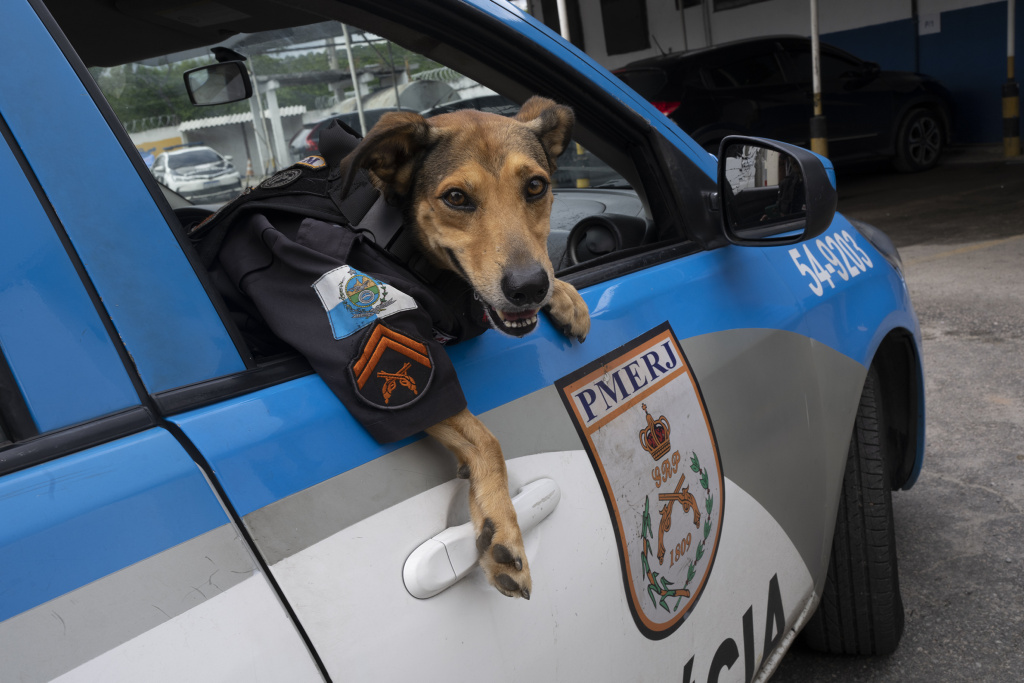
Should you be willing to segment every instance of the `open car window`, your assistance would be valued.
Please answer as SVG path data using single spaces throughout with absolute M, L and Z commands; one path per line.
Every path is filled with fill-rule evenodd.
M 626 260 L 644 250 L 685 239 L 677 218 L 652 208 L 650 188 L 644 186 L 655 172 L 649 154 L 645 171 L 637 163 L 636 131 L 628 133 L 601 109 L 564 97 L 552 84 L 534 80 L 537 70 L 529 71 L 503 56 L 488 62 L 445 42 L 423 36 L 417 30 L 366 15 L 368 29 L 334 19 L 293 26 L 296 14 L 282 14 L 279 27 L 233 35 L 218 43 L 160 54 L 147 53 L 122 63 L 104 51 L 105 65 L 86 65 L 174 213 L 195 222 L 194 207 L 212 212 L 249 187 L 253 187 L 300 160 L 319 152 L 319 135 L 333 118 L 358 131 L 366 131 L 389 111 L 406 110 L 430 116 L 468 107 L 509 117 L 533 94 L 543 94 L 574 107 L 577 117 L 573 141 L 559 159 L 552 181 L 554 197 L 548 253 L 557 273 L 575 277 L 583 270 L 593 273 L 589 280 L 598 281 L 623 272 L 605 268 L 599 274 L 590 265 Z M 227 105 L 195 106 L 188 99 L 182 76 L 186 71 L 217 62 L 217 53 L 243 60 L 253 82 L 254 96 Z M 87 44 L 83 59 L 94 51 Z M 77 50 L 74 31 L 68 35 Z
M 179 198 L 212 210 L 295 162 L 319 152 L 319 136 L 331 119 L 338 119 L 357 132 L 365 132 L 388 111 L 411 110 L 429 117 L 467 107 L 513 117 L 530 88 L 510 92 L 502 84 L 471 77 L 459 69 L 466 67 L 486 73 L 473 59 L 464 63 L 449 49 L 447 64 L 367 31 L 334 20 L 236 35 L 218 44 L 110 66 L 92 66 L 90 71 L 148 167 L 177 210 L 181 205 Z M 638 245 L 647 238 L 649 215 L 627 156 L 619 154 L 609 163 L 592 146 L 614 148 L 578 124 L 576 138 L 559 159 L 552 183 L 556 195 L 549 252 L 557 270 L 577 265 L 583 259 L 604 255 L 610 247 L 594 240 L 579 254 L 568 246 L 571 229 L 587 215 L 604 214 L 631 219 L 629 240 Z M 224 49 L 244 59 L 255 87 L 252 99 L 225 105 L 199 107 L 189 103 L 183 83 L 183 72 L 216 62 L 215 52 Z

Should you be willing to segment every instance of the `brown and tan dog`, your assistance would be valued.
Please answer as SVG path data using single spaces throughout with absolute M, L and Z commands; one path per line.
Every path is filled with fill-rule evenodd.
M 569 143 L 574 119 L 571 109 L 544 98 L 533 96 L 513 119 L 474 110 L 460 110 L 426 119 L 412 111 L 387 113 L 343 163 L 350 172 L 364 167 L 384 195 L 401 203 L 407 221 L 424 251 L 436 266 L 455 272 L 469 283 L 484 306 L 492 328 L 519 338 L 537 328 L 539 312 L 544 308 L 561 331 L 582 341 L 589 331 L 590 321 L 586 303 L 572 286 L 555 278 L 547 247 L 552 203 L 551 178 L 558 157 Z M 427 432 L 457 456 L 459 476 L 470 480 L 469 507 L 477 538 L 480 563 L 489 581 L 506 596 L 529 598 L 532 584 L 520 530 L 508 490 L 506 467 L 500 444 L 486 426 L 467 409 L 429 428 Z

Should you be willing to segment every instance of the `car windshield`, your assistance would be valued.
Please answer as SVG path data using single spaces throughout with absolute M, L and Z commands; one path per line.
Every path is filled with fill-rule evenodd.
M 206 164 L 217 163 L 222 161 L 221 157 L 211 149 L 205 148 L 203 149 L 196 149 L 169 155 L 168 160 L 168 164 L 171 169 L 178 169 L 198 166 Z
M 386 112 L 398 109 L 417 111 L 427 116 L 467 107 L 513 116 L 518 110 L 518 103 L 449 67 L 358 28 L 330 21 L 309 25 L 232 36 L 214 48 L 226 48 L 230 59 L 242 59 L 254 82 L 254 96 L 248 100 L 217 106 L 195 106 L 189 102 L 182 75 L 185 71 L 217 62 L 212 48 L 199 48 L 116 66 L 90 67 L 91 73 L 148 166 L 164 151 L 180 145 L 202 145 L 206 148 L 169 155 L 168 164 L 173 169 L 210 163 L 229 156 L 242 178 L 242 187 L 250 186 L 316 152 L 321 122 L 338 117 L 358 132 L 367 130 Z M 555 188 L 628 187 L 625 179 L 579 144 L 571 144 L 558 162 L 559 169 L 552 181 Z

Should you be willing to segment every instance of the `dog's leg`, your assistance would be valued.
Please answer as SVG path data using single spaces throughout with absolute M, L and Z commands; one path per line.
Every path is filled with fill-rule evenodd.
M 566 336 L 575 337 L 580 342 L 584 341 L 590 329 L 590 318 L 587 306 L 581 296 L 573 286 L 556 278 L 553 283 L 553 291 L 547 309 L 556 327 L 560 329 Z
M 455 454 L 458 460 L 460 477 L 470 479 L 469 509 L 477 536 L 477 546 L 480 553 L 479 562 L 491 584 L 507 596 L 529 598 L 532 585 L 529 568 L 515 511 L 509 493 L 505 462 L 498 440 L 482 422 L 465 408 L 459 413 L 427 429 L 427 432 Z

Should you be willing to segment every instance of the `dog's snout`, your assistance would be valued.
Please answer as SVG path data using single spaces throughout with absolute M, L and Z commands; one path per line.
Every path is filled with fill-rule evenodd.
M 510 303 L 517 306 L 528 306 L 541 303 L 546 297 L 549 289 L 549 278 L 545 269 L 537 262 L 528 265 L 511 269 L 504 274 L 501 281 L 502 292 Z

